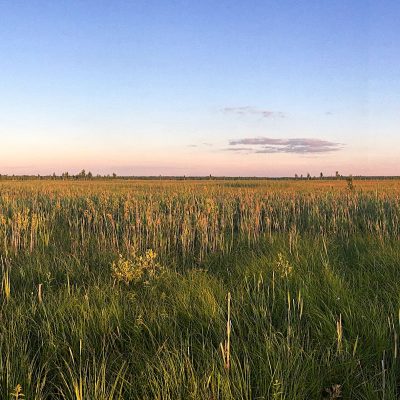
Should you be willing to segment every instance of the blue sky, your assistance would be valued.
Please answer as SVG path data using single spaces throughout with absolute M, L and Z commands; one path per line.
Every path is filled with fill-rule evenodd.
M 400 3 L 395 1 L 223 1 L 217 2 L 107 1 L 0 1 L 0 173 L 45 173 L 91 169 L 94 173 L 208 175 L 260 175 L 274 176 L 325 172 L 326 176 L 337 171 L 356 174 L 400 174 L 399 152 L 400 42 Z

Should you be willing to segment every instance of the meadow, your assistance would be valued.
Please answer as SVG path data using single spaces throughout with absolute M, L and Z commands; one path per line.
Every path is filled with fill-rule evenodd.
M 400 395 L 400 363 L 399 346 L 400 324 L 400 180 L 355 180 L 352 187 L 344 180 L 270 180 L 148 181 L 111 179 L 87 181 L 0 181 L 0 399 L 60 399 L 83 400 L 148 399 L 269 399 L 278 400 L 339 399 L 398 399 Z

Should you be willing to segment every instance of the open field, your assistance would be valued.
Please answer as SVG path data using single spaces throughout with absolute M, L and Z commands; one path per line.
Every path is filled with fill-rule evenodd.
M 355 181 L 353 190 L 345 180 L 279 181 L 131 181 L 99 181 L 0 181 L 1 322 L 0 327 L 0 399 L 59 399 L 89 400 L 134 399 L 271 399 L 275 400 L 328 399 L 397 399 L 400 395 L 400 358 L 399 349 L 400 323 L 400 180 Z

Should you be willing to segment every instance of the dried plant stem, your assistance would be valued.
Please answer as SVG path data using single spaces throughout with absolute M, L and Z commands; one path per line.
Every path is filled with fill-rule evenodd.
M 231 355 L 230 345 L 231 327 L 231 317 L 230 319 L 231 311 L 231 294 L 232 293 L 228 292 L 227 307 L 227 314 L 226 335 L 226 339 L 224 345 L 221 342 L 220 346 L 225 368 L 228 372 L 230 370 L 231 362 L 230 363 Z

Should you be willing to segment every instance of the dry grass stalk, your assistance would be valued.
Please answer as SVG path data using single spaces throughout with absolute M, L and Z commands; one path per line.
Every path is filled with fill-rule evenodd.
M 232 293 L 228 292 L 227 307 L 228 312 L 227 315 L 227 321 L 226 330 L 227 336 L 224 344 L 220 343 L 220 346 L 224 364 L 225 369 L 229 371 L 230 370 L 231 362 L 230 338 L 231 334 L 231 317 L 230 319 L 231 311 L 231 294 Z

